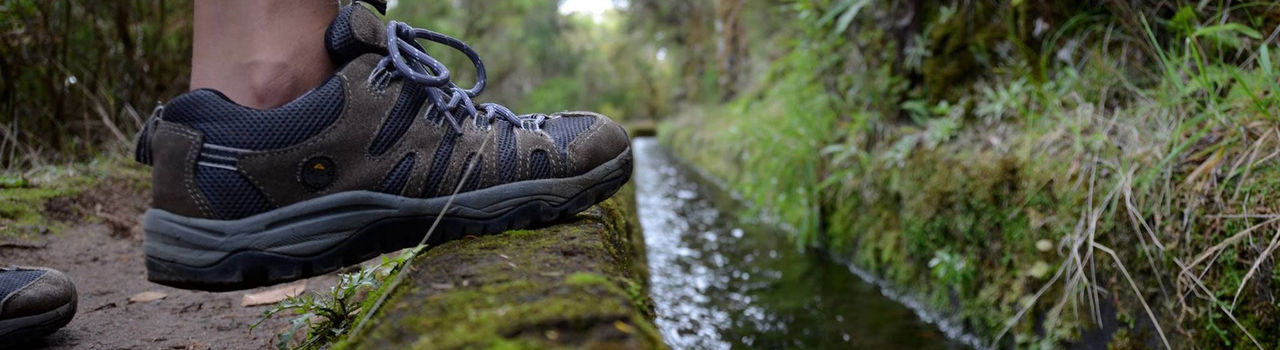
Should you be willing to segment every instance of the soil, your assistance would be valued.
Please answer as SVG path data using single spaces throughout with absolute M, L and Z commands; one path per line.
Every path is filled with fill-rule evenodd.
M 65 222 L 65 227 L 24 244 L 0 244 L 0 265 L 44 266 L 61 270 L 75 281 L 79 297 L 77 314 L 68 326 L 51 335 L 24 345 L 29 348 L 68 349 L 251 349 L 274 348 L 274 336 L 287 328 L 290 315 L 279 315 L 267 320 L 251 331 L 250 326 L 261 320 L 269 306 L 241 307 L 241 300 L 244 294 L 264 291 L 273 287 L 237 292 L 215 293 L 174 289 L 146 281 L 141 233 L 138 222 L 148 203 L 145 189 L 135 180 L 106 180 L 77 196 L 53 199 L 45 202 L 45 216 Z M 307 281 L 307 291 L 326 291 L 337 282 L 336 273 L 313 278 Z M 158 292 L 166 295 L 163 299 L 133 304 L 129 298 L 143 292 Z

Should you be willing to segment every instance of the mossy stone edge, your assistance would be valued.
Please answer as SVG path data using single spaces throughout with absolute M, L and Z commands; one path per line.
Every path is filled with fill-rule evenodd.
M 636 219 L 633 187 L 628 185 L 612 198 L 559 224 L 537 229 L 512 231 L 504 234 L 464 239 L 447 243 L 424 252 L 412 262 L 403 283 L 393 293 L 371 322 L 371 327 L 335 345 L 336 349 L 565 348 L 653 349 L 665 348 L 653 322 L 653 306 L 647 295 L 648 279 L 642 236 Z

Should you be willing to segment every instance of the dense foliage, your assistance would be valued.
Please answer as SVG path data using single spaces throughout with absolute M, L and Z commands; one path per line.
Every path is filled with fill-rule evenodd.
M 670 90 L 664 83 L 663 66 L 656 57 L 657 46 L 651 45 L 644 38 L 619 26 L 616 13 L 608 14 L 607 21 L 598 22 L 588 15 L 565 16 L 559 13 L 559 1 L 511 0 L 498 2 L 401 1 L 391 10 L 390 17 L 457 37 L 474 46 L 486 63 L 490 85 L 480 99 L 506 104 L 519 113 L 548 113 L 566 110 L 595 110 L 622 120 L 649 119 L 669 113 Z M 445 49 L 431 51 L 453 67 L 469 67 L 465 57 Z M 466 68 L 459 68 L 463 80 L 472 75 Z
M 1210 1 L 959 2 L 790 1 L 768 9 L 781 26 L 766 28 L 746 51 L 754 62 L 768 62 L 745 75 L 759 79 L 729 92 L 719 87 L 707 88 L 736 98 L 681 110 L 682 115 L 658 132 L 670 146 L 723 177 L 770 216 L 791 227 L 800 246 L 824 246 L 899 285 L 908 286 L 936 308 L 950 311 L 973 332 L 999 344 L 1054 347 L 1064 341 L 1112 339 L 1119 345 L 1274 348 L 1280 317 L 1273 280 L 1280 275 L 1274 264 L 1276 202 L 1271 198 L 1277 175 L 1272 152 L 1279 144 L 1273 131 L 1280 106 L 1274 53 L 1280 5 Z M 716 33 L 711 40 L 727 40 L 735 35 Z M 715 74 L 745 74 L 717 68 Z
M 130 146 L 133 135 L 155 104 L 186 89 L 189 67 L 191 2 L 131 0 L 111 1 L 58 1 L 4 0 L 0 5 L 0 169 L 23 168 L 59 161 L 83 159 L 104 151 L 117 152 Z

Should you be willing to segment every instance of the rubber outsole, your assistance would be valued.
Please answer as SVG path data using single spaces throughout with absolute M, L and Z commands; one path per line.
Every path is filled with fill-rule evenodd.
M 67 325 L 74 317 L 77 305 L 75 299 L 55 309 L 41 314 L 8 320 L 0 320 L 0 343 L 8 343 L 21 345 L 25 342 L 53 333 Z
M 315 253 L 306 255 L 284 254 L 266 249 L 243 249 L 231 252 L 209 265 L 198 266 L 160 258 L 149 244 L 146 262 L 149 281 L 179 288 L 212 291 L 239 290 L 292 281 L 330 272 L 365 261 L 378 255 L 418 245 L 439 213 L 402 216 L 390 216 L 375 220 L 356 229 L 337 243 Z M 629 180 L 631 173 L 631 153 L 629 149 L 608 164 L 619 169 L 606 172 L 598 179 L 568 178 L 554 180 L 573 181 L 591 181 L 591 185 L 561 201 L 552 196 L 509 199 L 502 203 L 502 211 L 491 217 L 447 214 L 426 243 L 428 248 L 469 235 L 487 235 L 549 223 L 580 212 L 612 196 Z M 150 211 L 143 227 L 149 239 L 157 235 L 146 228 L 152 221 Z M 495 195 L 513 196 L 510 190 L 497 189 Z

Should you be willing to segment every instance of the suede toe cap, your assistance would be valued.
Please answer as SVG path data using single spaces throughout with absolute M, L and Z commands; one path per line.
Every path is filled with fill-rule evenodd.
M 599 114 L 588 112 L 567 112 L 558 115 L 563 116 L 589 116 L 595 118 L 593 124 L 585 131 L 571 142 L 567 148 L 569 167 L 574 174 L 580 174 L 585 173 L 621 155 L 630 148 L 630 139 L 624 128 L 607 117 Z

